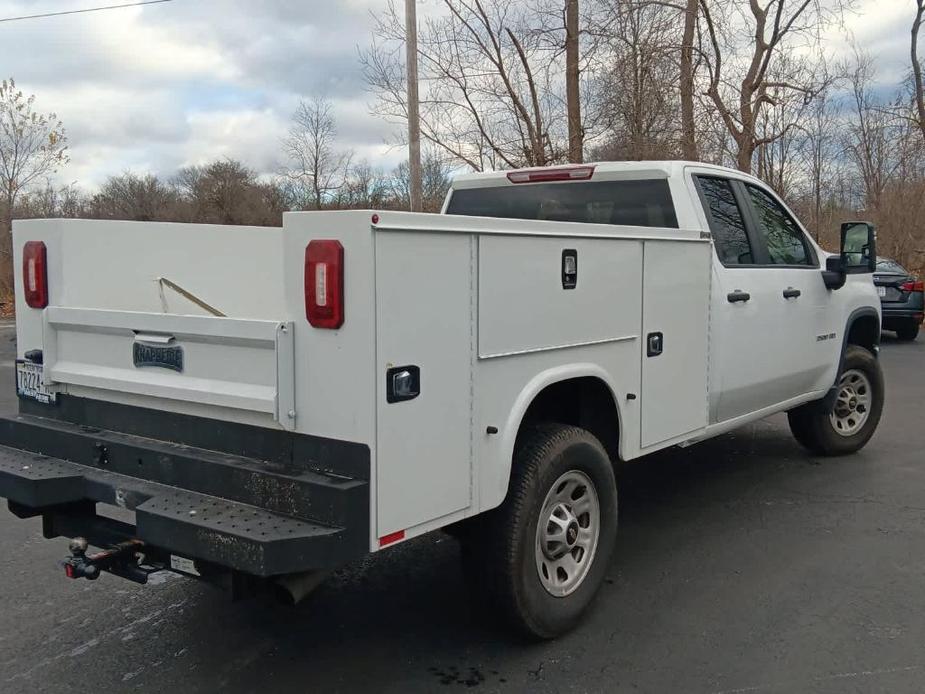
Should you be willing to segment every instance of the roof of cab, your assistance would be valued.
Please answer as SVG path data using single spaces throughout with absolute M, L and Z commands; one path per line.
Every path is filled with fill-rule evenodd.
M 667 161 L 606 161 L 548 167 L 541 167 L 460 174 L 453 179 L 451 187 L 455 189 L 488 187 L 508 185 L 518 185 L 508 180 L 507 175 L 513 171 L 535 171 L 552 168 L 594 167 L 593 180 L 617 180 L 621 178 L 634 179 L 667 178 L 681 174 L 685 167 L 693 166 L 739 177 L 750 177 L 740 171 L 726 167 L 701 162 L 677 160 Z

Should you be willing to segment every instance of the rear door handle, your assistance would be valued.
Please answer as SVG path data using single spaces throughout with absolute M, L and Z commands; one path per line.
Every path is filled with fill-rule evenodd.
M 750 294 L 746 292 L 740 290 L 736 290 L 727 294 L 727 299 L 730 303 L 745 302 L 750 301 Z
M 801 295 L 801 291 L 792 287 L 789 287 L 783 290 L 783 297 L 786 299 L 796 298 Z

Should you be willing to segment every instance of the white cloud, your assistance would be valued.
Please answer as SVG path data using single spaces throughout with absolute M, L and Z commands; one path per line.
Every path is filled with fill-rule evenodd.
M 220 157 L 238 158 L 262 174 L 273 173 L 280 163 L 280 142 L 299 99 L 320 93 L 333 101 L 343 147 L 388 169 L 404 157 L 402 149 L 386 145 L 396 129 L 368 111 L 372 97 L 365 90 L 356 50 L 369 44 L 373 21 L 369 12 L 384 10 L 387 0 L 176 0 L 158 5 L 0 24 L 0 70 L 13 75 L 24 90 L 37 95 L 37 108 L 58 113 L 70 135 L 71 162 L 60 178 L 91 186 L 122 170 L 151 171 L 168 175 L 181 165 L 201 163 Z M 881 81 L 897 85 L 908 69 L 908 36 L 915 0 L 862 0 L 845 24 L 858 42 L 879 57 Z M 0 17 L 82 8 L 94 4 L 85 0 L 0 0 Z M 846 44 L 843 32 L 830 34 L 831 55 L 844 55 Z M 439 0 L 420 1 L 421 17 L 438 11 Z
M 204 164 L 217 158 L 236 158 L 262 173 L 275 171 L 281 164 L 280 157 L 279 138 L 286 128 L 288 123 L 270 108 L 258 110 L 210 111 L 191 114 L 189 118 L 190 137 L 183 149 L 184 159 L 180 165 L 195 165 Z
M 333 100 L 342 146 L 389 168 L 403 157 L 383 144 L 393 128 L 371 114 L 357 59 L 357 48 L 370 42 L 370 9 L 382 4 L 374 0 L 266 0 L 177 0 L 165 4 L 0 24 L 1 69 L 14 76 L 24 90 L 37 96 L 36 107 L 45 112 L 55 111 L 64 122 L 70 139 L 71 162 L 59 178 L 91 186 L 122 170 L 149 170 L 168 175 L 181 165 L 198 164 L 221 157 L 238 158 L 262 174 L 275 172 L 281 163 L 279 142 L 300 99 L 319 93 Z M 86 0 L 0 1 L 0 17 L 84 8 Z
M 829 33 L 827 38 L 831 49 L 830 54 L 837 57 L 848 58 L 851 53 L 850 41 L 854 41 L 859 48 L 873 56 L 877 63 L 879 79 L 885 87 L 896 86 L 906 77 L 911 67 L 909 60 L 911 25 L 915 10 L 915 0 L 865 0 L 857 5 L 857 11 L 846 15 L 844 25 Z

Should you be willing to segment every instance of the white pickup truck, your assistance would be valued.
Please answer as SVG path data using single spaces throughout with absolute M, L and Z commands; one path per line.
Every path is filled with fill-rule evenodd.
M 841 254 L 825 254 L 767 185 L 737 171 L 697 163 L 637 161 L 459 176 L 440 215 L 371 211 L 289 213 L 281 229 L 80 220 L 21 221 L 14 224 L 19 413 L 0 419 L 0 493 L 18 517 L 42 516 L 44 535 L 76 538 L 64 566 L 69 577 L 97 578 L 102 570 L 143 583 L 153 570 L 176 570 L 229 588 L 239 597 L 271 585 L 297 600 L 334 567 L 443 527 L 460 538 L 471 583 L 516 627 L 535 638 L 551 638 L 575 625 L 609 569 L 617 526 L 617 492 L 612 463 L 703 440 L 783 410 L 798 441 L 818 455 L 852 453 L 868 442 L 880 418 L 885 389 L 878 361 L 880 304 L 870 276 L 876 256 L 873 227 L 860 221 L 843 224 Z M 119 506 L 123 512 L 97 513 L 98 505 Z

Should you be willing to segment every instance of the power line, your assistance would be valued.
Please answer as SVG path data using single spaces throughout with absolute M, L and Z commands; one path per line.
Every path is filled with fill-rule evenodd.
M 81 9 L 22 16 L 18 16 L 5 18 L 0 18 L 0 23 L 7 22 L 31 19 L 77 14 L 124 8 L 146 5 L 158 4 L 173 1 L 171 0 L 146 0 L 138 2 L 134 2 L 126 4 L 113 5 Z

